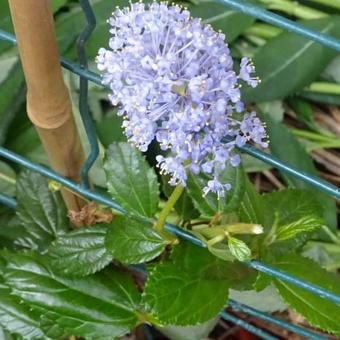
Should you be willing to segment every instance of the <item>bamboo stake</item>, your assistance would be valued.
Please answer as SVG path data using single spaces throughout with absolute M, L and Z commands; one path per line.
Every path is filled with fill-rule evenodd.
M 10 0 L 9 3 L 20 54 L 27 85 L 27 112 L 30 119 L 35 126 L 48 156 L 51 166 L 60 174 L 79 182 L 79 171 L 84 159 L 84 155 L 74 120 L 68 91 L 62 77 L 58 51 L 56 42 L 52 12 L 50 8 L 49 0 Z M 63 197 L 68 209 L 79 210 L 84 203 L 80 198 L 68 191 L 62 190 Z

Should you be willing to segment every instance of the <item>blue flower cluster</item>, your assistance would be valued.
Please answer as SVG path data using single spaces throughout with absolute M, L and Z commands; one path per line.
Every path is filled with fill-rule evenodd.
M 127 138 L 142 151 L 146 151 L 150 143 L 155 139 L 159 142 L 161 149 L 170 151 L 167 156 L 157 155 L 158 164 L 162 172 L 170 175 L 170 185 L 186 185 L 188 171 L 194 174 L 205 173 L 213 176 L 204 189 L 204 193 L 213 192 L 222 198 L 231 187 L 229 183 L 221 183 L 219 179 L 221 173 L 227 165 L 238 166 L 240 162 L 240 156 L 233 151 L 235 145 L 242 146 L 248 141 L 253 141 L 263 147 L 267 146 L 265 129 L 254 112 L 243 114 L 244 108 L 240 93 L 241 80 L 254 88 L 259 82 L 258 78 L 253 77 L 254 65 L 246 58 L 242 59 L 238 75 L 233 69 L 233 62 L 223 34 L 215 32 L 210 25 L 203 25 L 200 19 L 191 18 L 189 11 L 177 5 L 168 6 L 166 2 L 154 3 L 147 5 L 135 3 L 124 9 L 117 8 L 109 20 L 111 37 L 109 43 L 110 49 L 101 48 L 96 59 L 98 68 L 103 74 L 103 83 L 109 86 L 112 92 L 109 97 L 114 105 L 119 105 L 118 114 L 124 117 L 123 125 Z M 233 141 L 228 143 L 220 142 L 226 136 L 233 137 Z

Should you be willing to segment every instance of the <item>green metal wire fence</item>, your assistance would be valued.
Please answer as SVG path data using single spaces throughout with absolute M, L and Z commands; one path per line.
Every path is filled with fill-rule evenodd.
M 85 45 L 96 25 L 96 19 L 92 10 L 89 0 L 78 0 L 86 18 L 86 26 L 82 29 L 76 43 L 78 55 L 78 63 L 73 63 L 61 57 L 62 66 L 78 76 L 80 80 L 79 108 L 91 148 L 90 152 L 81 169 L 81 184 L 76 183 L 48 168 L 32 162 L 0 146 L 0 156 L 55 181 L 89 199 L 108 206 L 121 213 L 127 215 L 131 214 L 114 201 L 105 196 L 89 189 L 88 174 L 99 153 L 99 149 L 94 126 L 88 107 L 88 82 L 90 81 L 102 87 L 100 76 L 88 69 Z M 302 25 L 259 7 L 251 4 L 244 0 L 214 0 L 228 7 L 305 37 L 340 52 L 340 40 L 307 28 Z M 247 145 L 240 148 L 240 151 L 248 154 L 270 165 L 307 183 L 316 189 L 336 198 L 340 198 L 340 188 L 335 186 L 320 178 L 301 171 L 271 155 L 265 153 L 251 146 Z M 244 264 L 258 271 L 295 285 L 336 304 L 340 304 L 340 296 L 259 261 L 254 260 Z M 263 320 L 310 339 L 327 339 L 327 337 L 299 326 L 292 324 L 256 309 L 233 300 L 229 300 L 226 305 L 232 309 Z M 263 339 L 273 340 L 277 338 L 247 322 L 221 310 L 220 317 L 245 329 Z M 165 227 L 167 231 L 201 247 L 205 247 L 204 243 L 193 235 L 174 225 L 167 223 Z M 14 209 L 16 208 L 16 199 L 0 193 L 0 203 Z M 0 29 L 0 39 L 16 44 L 15 36 Z

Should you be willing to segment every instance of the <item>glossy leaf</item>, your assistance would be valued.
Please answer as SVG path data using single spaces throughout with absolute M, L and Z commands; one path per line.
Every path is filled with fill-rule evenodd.
M 83 228 L 79 230 L 73 231 L 59 237 L 49 248 L 48 253 L 52 258 L 52 265 L 54 269 L 63 274 L 74 276 L 83 276 L 92 274 L 102 269 L 112 261 L 112 257 L 105 247 L 105 237 L 107 232 L 107 228 L 103 226 L 97 226 L 95 227 Z
M 162 324 L 167 325 L 169 324 L 182 326 L 195 325 L 206 321 L 216 316 L 223 307 L 228 297 L 228 289 L 235 281 L 240 282 L 243 280 L 235 277 L 230 269 L 233 265 L 220 260 L 212 255 L 205 249 L 200 248 L 194 245 L 185 243 L 176 246 L 169 259 L 157 265 L 151 272 L 146 283 L 143 299 L 153 316 Z
M 138 307 L 140 296 L 132 281 L 128 275 L 118 271 L 109 270 L 84 278 L 71 279 L 60 276 L 53 273 L 43 257 L 27 253 L 29 254 L 13 254 L 6 259 L 8 263 L 5 272 L 6 284 L 11 288 L 14 295 L 18 297 L 71 334 L 92 339 L 105 339 L 122 336 L 128 332 L 136 325 L 137 321 L 136 311 Z
M 39 323 L 39 316 L 32 312 L 28 306 L 21 303 L 20 299 L 12 295 L 10 290 L 0 279 L 0 325 L 5 329 L 11 333 L 19 335 L 24 339 L 30 340 L 37 339 L 48 339 L 44 333 L 40 328 Z M 0 337 L 1 339 L 1 332 Z
M 311 293 L 306 290 L 287 283 L 276 278 L 274 281 L 279 293 L 286 303 L 287 303 L 295 310 L 306 318 L 310 324 L 321 329 L 335 334 L 340 336 L 340 306 L 330 301 L 315 294 Z M 279 269 L 306 281 L 319 286 L 336 294 L 340 295 L 340 280 L 338 276 L 327 272 L 312 261 L 306 258 L 294 254 L 290 254 L 281 258 L 275 262 L 275 266 Z
M 266 115 L 265 119 L 270 142 L 270 148 L 273 154 L 282 160 L 293 166 L 297 167 L 300 171 L 304 171 L 312 175 L 318 175 L 318 174 L 311 158 L 301 145 L 288 130 L 284 125 L 276 122 L 270 117 Z M 317 190 L 313 190 L 311 186 L 293 176 L 284 174 L 282 171 L 282 175 L 289 186 L 300 188 L 305 188 L 313 191 L 311 196 L 321 204 L 323 208 L 323 216 L 328 226 L 332 228 L 336 228 L 336 208 L 335 201 L 327 195 Z M 286 141 L 283 146 L 282 141 Z
M 254 18 L 250 16 L 231 10 L 226 6 L 212 2 L 202 2 L 197 5 L 193 4 L 188 4 L 188 9 L 192 15 L 192 16 L 196 17 L 201 18 L 203 23 L 207 24 L 211 24 L 216 31 L 221 30 L 225 34 L 227 43 L 234 40 L 245 30 L 253 24 Z
M 254 63 L 256 66 L 256 73 L 261 78 L 261 83 L 256 89 L 247 88 L 244 92 L 244 99 L 248 101 L 254 101 L 258 102 L 274 100 L 283 98 L 295 91 L 299 90 L 314 80 L 337 54 L 337 52 L 311 40 L 290 32 L 286 31 L 267 42 L 254 56 Z M 307 27 L 319 31 L 325 34 L 335 34 L 338 38 L 340 29 L 340 17 L 336 16 L 329 16 L 329 17 L 301 22 Z
M 268 234 L 264 236 L 265 246 L 260 246 L 259 250 L 264 257 L 263 260 L 274 255 L 279 256 L 289 252 L 298 251 L 312 236 L 314 231 L 318 230 L 324 223 L 322 216 L 323 211 L 321 206 L 309 190 L 293 189 L 288 189 L 263 195 L 262 198 L 265 205 L 265 212 L 264 227 Z
M 32 243 L 33 248 L 41 250 L 45 248 L 60 235 L 63 235 L 69 228 L 69 223 L 65 206 L 62 200 L 60 193 L 49 191 L 47 180 L 41 174 L 25 171 L 20 174 L 17 184 L 17 198 L 18 204 L 17 211 L 17 215 L 22 226 Z
M 132 219 L 117 216 L 112 223 L 106 237 L 106 247 L 112 255 L 114 259 L 126 264 L 135 264 L 147 262 L 159 256 L 164 250 L 168 242 L 162 238 L 156 230 L 154 230 L 151 224 L 139 222 Z
M 199 210 L 204 216 L 212 216 L 222 212 L 230 212 L 236 208 L 241 200 L 244 193 L 244 188 L 245 176 L 242 167 L 235 167 L 229 166 L 220 174 L 220 181 L 223 183 L 230 183 L 232 187 L 225 195 L 225 197 L 219 199 L 215 193 L 209 193 L 205 196 L 203 196 L 203 189 L 211 178 L 212 177 L 204 174 L 196 175 L 189 174 L 188 178 L 187 189 L 188 193 L 192 200 L 197 210 Z
M 149 166 L 144 158 L 139 151 L 128 143 L 113 143 L 107 151 L 106 158 L 104 165 L 104 169 L 107 175 L 108 189 L 113 199 L 119 203 L 128 210 L 144 216 L 151 217 L 154 215 L 158 207 L 159 195 L 157 178 L 153 170 Z
M 318 201 L 313 196 L 309 190 L 295 189 L 287 189 L 279 191 L 273 192 L 261 196 L 264 203 L 266 211 L 265 217 L 265 221 L 266 226 L 271 226 L 276 222 L 278 226 L 284 226 L 302 219 L 307 216 L 312 216 L 319 220 L 322 216 L 322 208 Z
M 285 225 L 279 226 L 276 232 L 276 239 L 279 241 L 284 241 L 292 238 L 301 233 L 309 233 L 316 230 L 321 227 L 323 224 L 323 220 L 315 216 L 305 216 L 298 220 Z
M 249 261 L 251 257 L 251 251 L 250 249 L 245 242 L 239 239 L 232 237 L 228 237 L 228 246 L 231 253 L 237 260 L 242 261 Z

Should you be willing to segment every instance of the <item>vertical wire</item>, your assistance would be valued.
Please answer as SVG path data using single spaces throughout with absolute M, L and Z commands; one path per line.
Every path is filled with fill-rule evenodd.
M 95 130 L 92 118 L 89 112 L 88 103 L 88 80 L 86 77 L 80 76 L 79 110 L 83 122 L 90 146 L 90 152 L 81 169 L 81 184 L 86 188 L 90 188 L 88 175 L 91 168 L 99 155 L 99 148 Z M 82 70 L 88 70 L 88 65 L 85 47 L 86 42 L 96 26 L 96 19 L 91 6 L 88 0 L 79 0 L 80 5 L 85 15 L 86 21 L 86 25 L 78 38 L 76 43 L 79 63 Z

